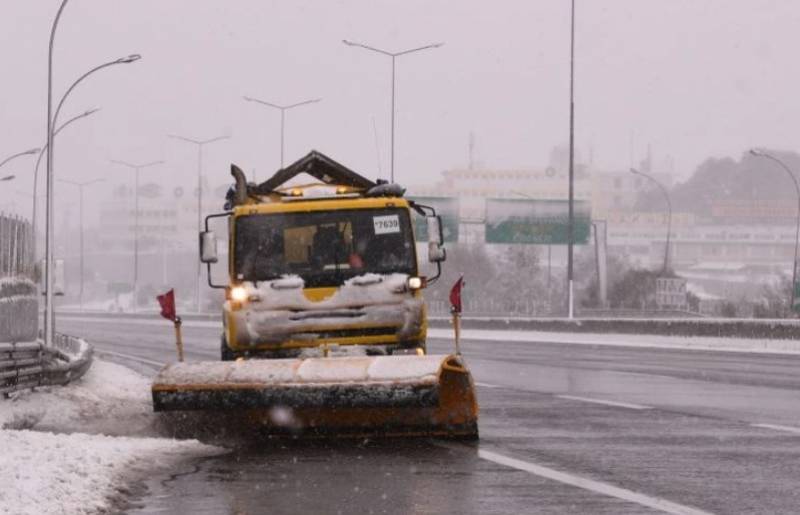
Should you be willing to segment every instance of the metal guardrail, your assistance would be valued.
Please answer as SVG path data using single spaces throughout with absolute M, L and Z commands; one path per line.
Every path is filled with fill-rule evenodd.
M 13 343 L 0 343 L 0 393 L 6 396 L 12 392 L 41 386 L 64 385 L 81 377 L 90 368 L 93 355 L 93 347 L 80 338 L 57 333 L 53 347 L 47 347 L 41 342 Z

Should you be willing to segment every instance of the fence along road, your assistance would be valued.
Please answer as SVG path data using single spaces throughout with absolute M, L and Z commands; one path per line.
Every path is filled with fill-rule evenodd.
M 19 217 L 0 213 L 0 277 L 32 276 L 34 268 L 33 243 L 33 229 L 30 222 Z
M 90 368 L 92 357 L 92 347 L 80 338 L 58 334 L 52 347 L 46 347 L 38 339 L 38 297 L 36 285 L 29 279 L 34 276 L 33 231 L 31 223 L 19 217 L 0 214 L 0 393 L 5 397 L 15 391 L 39 386 L 62 385 L 82 376 Z

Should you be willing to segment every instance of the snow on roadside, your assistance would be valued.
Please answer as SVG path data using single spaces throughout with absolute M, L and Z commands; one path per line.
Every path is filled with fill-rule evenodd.
M 672 349 L 778 354 L 800 355 L 800 340 L 757 339 L 747 338 L 677 336 L 595 333 L 548 332 L 538 331 L 501 330 L 462 329 L 461 337 L 466 340 L 497 341 L 539 343 L 557 343 L 587 345 L 598 345 Z M 453 330 L 448 328 L 428 328 L 428 337 L 453 339 Z
M 178 441 L 166 439 L 118 437 L 80 434 L 56 434 L 31 431 L 0 430 L 0 501 L 0 512 L 17 515 L 36 514 L 89 514 L 115 511 L 119 501 L 128 491 L 132 481 L 155 469 L 169 466 L 182 459 L 217 454 L 219 449 L 193 441 Z
M 163 438 L 141 437 L 157 435 L 151 405 L 149 379 L 123 366 L 95 359 L 87 374 L 75 383 L 62 387 L 50 387 L 16 393 L 9 399 L 0 401 L 0 514 L 101 513 L 115 512 L 132 483 L 160 468 L 171 468 L 185 459 L 218 454 L 224 450 L 192 440 L 181 441 Z
M 45 387 L 16 393 L 10 399 L 0 402 L 0 428 L 19 429 L 52 429 L 60 432 L 75 431 L 116 435 L 140 435 L 150 429 L 155 419 L 152 412 L 149 379 L 124 366 L 94 358 L 91 368 L 81 379 L 64 387 Z

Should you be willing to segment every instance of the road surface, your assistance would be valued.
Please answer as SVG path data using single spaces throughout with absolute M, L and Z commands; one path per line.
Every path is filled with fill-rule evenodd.
M 798 513 L 800 502 L 800 356 L 795 356 L 540 343 L 508 342 L 464 340 L 462 349 L 478 385 L 481 440 L 476 444 L 449 443 L 437 440 L 324 443 L 275 443 L 234 450 L 229 454 L 192 463 L 172 476 L 151 478 L 148 492 L 129 513 L 143 514 L 166 513 L 361 513 L 414 514 L 563 513 Z M 159 363 L 175 358 L 171 324 L 158 320 L 115 320 L 90 316 L 59 319 L 59 332 L 84 336 L 103 355 L 152 375 Z M 218 359 L 219 326 L 209 321 L 184 323 L 187 360 Z M 428 342 L 431 353 L 452 352 L 450 341 L 436 339 Z

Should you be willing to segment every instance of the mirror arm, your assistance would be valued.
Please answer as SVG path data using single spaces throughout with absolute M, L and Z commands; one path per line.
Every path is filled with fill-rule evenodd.
M 437 267 L 437 272 L 435 276 L 428 278 L 427 279 L 427 284 L 430 285 L 434 283 L 440 278 L 442 271 L 441 261 L 437 261 L 436 263 Z
M 431 216 L 436 216 L 436 210 L 431 206 L 423 205 L 416 202 L 410 199 L 409 201 L 410 206 L 419 214 L 423 216 L 428 216 L 425 210 L 429 210 Z

